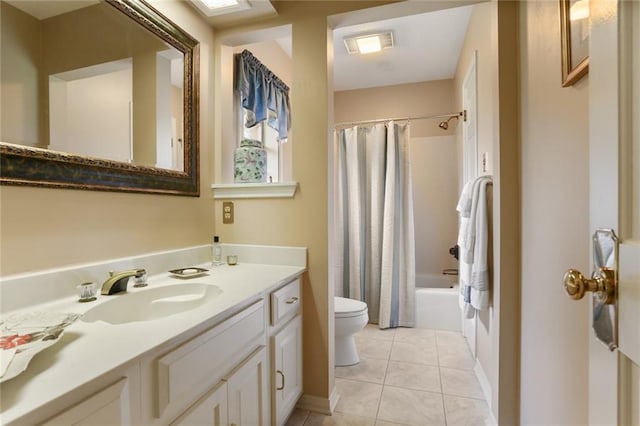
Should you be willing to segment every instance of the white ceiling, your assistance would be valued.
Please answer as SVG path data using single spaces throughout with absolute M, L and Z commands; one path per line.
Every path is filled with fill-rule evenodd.
M 428 1 L 410 0 L 394 4 L 331 17 L 330 23 L 334 28 L 334 89 L 338 91 L 453 78 L 471 13 L 471 4 L 479 0 Z M 396 44 L 394 48 L 367 55 L 348 55 L 342 38 L 350 36 L 391 30 Z M 206 18 L 213 27 L 224 27 L 260 17 L 273 16 L 276 12 L 269 0 L 251 0 L 251 10 Z M 24 10 L 33 5 L 47 6 L 51 9 L 39 14 L 40 19 L 96 3 L 96 0 L 28 1 L 7 0 Z M 270 29 L 272 35 L 289 55 L 291 55 L 290 25 L 279 29 Z M 259 34 L 262 39 L 271 38 L 265 34 Z M 452 4 L 460 7 L 451 8 Z M 290 35 L 283 38 L 283 33 Z M 35 14 L 33 10 L 27 12 Z
M 432 11 L 387 19 L 349 25 L 334 29 L 334 90 L 339 91 L 453 78 L 461 51 L 470 18 L 472 6 L 468 5 L 449 9 Z M 343 39 L 352 36 L 389 31 L 393 31 L 395 47 L 377 53 L 366 55 L 348 55 Z M 280 46 L 291 56 L 291 37 L 277 38 Z M 361 15 L 354 20 L 362 22 L 368 19 Z
M 277 13 L 270 0 L 249 0 L 251 8 L 213 16 L 208 16 L 204 13 L 190 1 L 189 3 L 194 9 L 198 11 L 201 15 L 209 24 L 215 28 L 223 28 L 246 22 L 257 19 L 262 19 L 277 16 Z
M 465 36 L 471 12 L 471 6 L 456 8 L 339 28 L 334 30 L 334 89 L 337 91 L 453 78 Z M 376 53 L 365 55 L 348 55 L 343 39 L 350 36 L 387 31 L 393 31 L 395 47 Z
M 58 0 L 54 1 L 50 0 L 32 0 L 28 1 L 22 0 L 3 0 L 24 12 L 29 14 L 38 19 L 41 20 L 66 13 L 99 3 L 99 0 Z

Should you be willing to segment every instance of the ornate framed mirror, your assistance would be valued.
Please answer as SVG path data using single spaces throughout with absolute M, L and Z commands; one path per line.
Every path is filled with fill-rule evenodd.
M 0 184 L 199 196 L 199 46 L 197 41 L 143 0 L 82 0 L 67 2 L 1 0 L 2 108 L 0 112 Z M 37 9 L 53 5 L 72 4 L 72 10 L 52 10 Z

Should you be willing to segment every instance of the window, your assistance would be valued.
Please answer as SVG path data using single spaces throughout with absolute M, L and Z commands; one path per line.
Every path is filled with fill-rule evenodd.
M 267 155 L 267 182 L 272 183 L 276 183 L 282 180 L 281 172 L 282 168 L 282 144 L 278 142 L 278 131 L 269 126 L 265 120 L 249 128 L 245 127 L 246 117 L 247 111 L 241 107 L 240 97 L 236 92 L 234 105 L 238 112 L 238 134 L 242 136 L 240 139 L 249 139 L 258 140 L 262 142 Z M 240 142 L 238 140 L 238 147 Z
M 234 106 L 237 110 L 239 145 L 245 145 L 247 149 L 236 149 L 234 156 L 234 181 L 239 182 L 280 182 L 282 178 L 282 148 L 280 142 L 287 139 L 290 125 L 289 87 L 248 50 L 244 49 L 241 53 L 234 55 L 235 93 Z M 260 151 L 258 147 L 251 144 L 247 139 L 260 141 L 265 152 Z

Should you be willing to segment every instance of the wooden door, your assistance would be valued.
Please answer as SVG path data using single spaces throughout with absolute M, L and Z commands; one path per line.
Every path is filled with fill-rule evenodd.
M 640 4 L 636 1 L 590 0 L 591 33 L 590 38 L 589 93 L 590 183 L 590 221 L 591 231 L 601 228 L 613 229 L 619 240 L 617 322 L 618 348 L 613 350 L 602 344 L 590 330 L 589 363 L 589 424 L 611 424 L 638 425 L 640 405 L 640 168 Z

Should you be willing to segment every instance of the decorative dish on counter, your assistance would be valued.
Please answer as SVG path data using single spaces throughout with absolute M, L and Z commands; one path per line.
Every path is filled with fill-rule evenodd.
M 208 272 L 208 269 L 197 267 L 187 267 L 185 268 L 174 269 L 167 271 L 173 276 L 179 278 L 189 278 L 198 277 L 204 275 Z
M 71 324 L 79 318 L 80 314 L 73 314 L 54 312 L 31 312 L 19 314 L 12 314 L 0 319 L 0 383 L 12 379 L 27 369 L 29 362 L 37 353 L 58 342 L 63 334 L 64 328 Z

